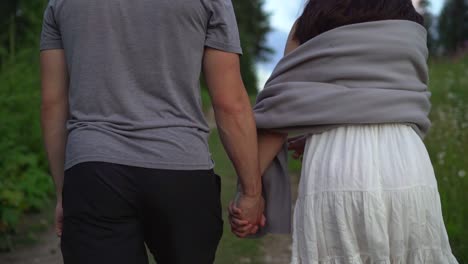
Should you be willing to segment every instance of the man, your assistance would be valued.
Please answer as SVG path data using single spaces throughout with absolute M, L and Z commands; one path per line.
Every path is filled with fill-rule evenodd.
M 235 234 L 242 236 L 254 233 L 260 224 L 264 205 L 261 195 L 261 178 L 259 173 L 255 124 L 249 101 L 239 73 L 239 55 L 241 51 L 234 11 L 230 0 L 164 0 L 158 1 L 140 0 L 134 1 L 112 0 L 51 0 L 46 8 L 41 41 L 42 95 L 42 120 L 44 139 L 57 194 L 56 222 L 65 264 L 76 263 L 147 263 L 145 242 L 158 263 L 212 263 L 222 232 L 222 223 L 218 177 L 213 172 L 213 165 L 207 144 L 209 131 L 201 107 L 199 77 L 202 67 L 211 97 L 221 138 L 238 174 L 243 191 L 238 195 L 237 206 L 251 225 Z

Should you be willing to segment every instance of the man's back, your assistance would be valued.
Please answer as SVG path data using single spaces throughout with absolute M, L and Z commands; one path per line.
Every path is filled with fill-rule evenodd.
M 213 263 L 217 247 L 223 231 L 220 195 L 220 179 L 213 171 L 207 142 L 208 128 L 203 116 L 199 91 L 199 77 L 202 66 L 212 101 L 221 138 L 239 176 L 242 191 L 238 196 L 237 203 L 250 223 L 258 226 L 263 208 L 254 117 L 240 73 L 239 53 L 241 52 L 236 22 L 231 0 L 51 0 L 45 14 L 41 45 L 41 69 L 42 85 L 41 120 L 50 170 L 54 180 L 57 195 L 56 218 L 57 234 L 61 236 L 61 247 L 65 264 L 129 263 L 148 264 L 145 243 L 159 264 Z M 253 225 L 245 234 L 258 230 Z
M 65 50 L 70 79 L 69 94 L 70 116 L 66 160 L 66 169 L 85 161 L 101 161 L 141 167 L 164 169 L 186 169 L 190 170 L 209 169 L 213 167 L 208 148 L 207 139 L 209 131 L 202 112 L 199 88 L 199 78 L 205 46 L 241 54 L 235 17 L 230 2 L 217 0 L 141 0 L 135 1 L 117 0 L 52 0 L 46 12 L 41 50 L 59 48 Z

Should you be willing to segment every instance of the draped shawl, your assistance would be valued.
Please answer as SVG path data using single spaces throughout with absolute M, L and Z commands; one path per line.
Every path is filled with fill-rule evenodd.
M 427 87 L 428 78 L 427 55 L 427 33 L 424 27 L 416 23 L 402 20 L 386 20 L 382 21 L 356 24 L 340 27 L 321 34 L 300 46 L 281 60 L 258 97 L 254 110 L 257 128 L 297 135 L 307 135 L 320 133 L 344 125 L 397 123 L 410 124 L 422 138 L 431 125 L 428 115 L 430 108 L 430 94 Z M 290 184 L 287 168 L 287 148 L 286 144 L 263 176 L 264 195 L 266 203 L 267 226 L 259 233 L 289 233 L 291 229 L 291 202 Z

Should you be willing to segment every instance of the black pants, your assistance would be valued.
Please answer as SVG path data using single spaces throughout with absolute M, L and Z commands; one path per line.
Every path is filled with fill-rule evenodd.
M 90 162 L 77 165 L 65 172 L 63 197 L 64 217 L 64 228 L 61 242 L 61 246 L 65 264 L 148 264 L 145 242 L 158 264 L 208 264 L 214 262 L 216 250 L 222 235 L 223 227 L 220 199 L 220 179 L 211 171 L 172 171 L 141 168 L 98 162 Z

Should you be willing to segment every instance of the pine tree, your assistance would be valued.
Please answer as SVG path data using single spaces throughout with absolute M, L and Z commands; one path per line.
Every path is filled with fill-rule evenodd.
M 41 27 L 43 10 L 48 0 L 37 0 L 33 1 L 21 0 L 2 0 L 0 3 L 0 28 L 5 29 L 5 30 L 0 31 L 0 65 L 4 63 L 7 60 L 15 60 L 15 54 L 22 48 L 27 48 L 37 44 L 37 40 Z
M 447 0 L 445 5 L 440 16 L 439 22 L 439 26 L 440 42 L 442 46 L 447 54 L 451 54 L 455 53 L 458 49 L 462 48 L 468 40 L 468 0 Z
M 258 89 L 255 63 L 259 60 L 266 60 L 268 55 L 273 51 L 267 47 L 266 40 L 267 35 L 271 30 L 269 20 L 269 16 L 263 9 L 264 0 L 235 0 L 233 2 L 236 12 L 244 55 L 241 58 L 241 69 L 243 78 L 248 92 L 252 95 L 257 94 Z

